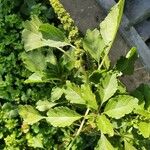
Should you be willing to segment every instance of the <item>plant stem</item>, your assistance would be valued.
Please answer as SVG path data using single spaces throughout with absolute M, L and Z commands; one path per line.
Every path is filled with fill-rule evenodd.
M 62 49 L 62 48 L 58 47 L 56 48 L 62 52 L 72 60 L 73 60 L 73 57 L 72 59 L 68 53 L 65 53 L 67 52 Z
M 75 136 L 76 137 L 79 135 L 82 129 L 86 119 L 86 117 L 88 114 L 90 109 L 88 108 L 86 111 L 83 119 L 77 132 Z
M 99 66 L 98 65 L 98 70 L 100 70 L 105 60 L 108 55 L 109 52 L 106 52 Z
M 86 111 L 83 119 L 77 132 L 74 138 L 67 148 L 66 150 L 70 150 L 70 149 L 72 146 L 74 142 L 79 135 L 82 129 L 86 119 L 86 117 L 88 114 L 90 110 L 89 107 Z

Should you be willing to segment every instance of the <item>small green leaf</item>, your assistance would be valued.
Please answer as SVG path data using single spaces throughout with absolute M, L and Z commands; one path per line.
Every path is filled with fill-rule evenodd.
M 146 122 L 142 121 L 144 122 L 140 122 L 138 126 L 139 131 L 140 131 L 144 138 L 149 138 L 150 136 L 150 122 Z
M 102 105 L 104 102 L 105 102 L 114 95 L 117 90 L 118 86 L 117 77 L 115 73 L 114 74 L 108 73 L 104 78 L 100 80 L 101 82 L 99 83 L 101 83 L 99 87 L 98 86 L 99 90 L 98 89 L 99 93 L 101 100 Z
M 37 105 L 36 108 L 40 111 L 46 111 L 55 106 L 56 105 L 58 104 L 56 103 L 49 102 L 48 100 L 41 101 L 43 100 L 39 100 L 36 104 Z
M 103 134 L 101 134 L 101 136 L 100 140 L 99 140 L 97 145 L 94 150 L 115 150 L 111 144 Z
M 96 101 L 95 94 L 92 93 L 94 92 L 92 92 L 90 87 L 88 86 L 90 85 L 82 85 L 81 88 L 82 97 L 86 103 L 89 108 L 92 108 L 96 110 L 98 109 L 98 106 Z
M 81 88 L 76 85 L 75 84 L 68 81 L 66 83 L 67 89 L 65 91 L 65 95 L 67 96 L 65 96 L 67 100 L 71 103 L 80 104 L 86 104 L 86 103 L 82 96 L 81 92 Z
M 133 74 L 134 70 L 134 66 L 135 62 L 136 61 L 138 57 L 137 52 L 135 47 L 134 47 L 127 53 L 126 57 L 123 57 L 123 56 L 118 60 L 116 65 L 116 69 L 120 71 L 124 74 L 129 75 Z
M 97 116 L 96 123 L 99 130 L 104 134 L 109 134 L 111 136 L 115 135 L 114 134 L 113 126 L 112 125 L 108 118 L 104 115 L 99 115 L 101 116 Z
M 35 110 L 32 106 L 28 105 L 23 105 L 25 106 L 21 105 L 19 107 L 19 113 L 22 118 L 23 118 L 24 122 L 31 125 L 39 121 L 44 118 L 44 117 L 39 114 L 37 110 Z
M 150 112 L 144 109 L 140 109 L 140 107 L 138 110 L 138 108 L 134 110 L 134 113 L 138 114 L 148 119 L 150 119 Z
M 104 42 L 101 35 L 100 34 L 99 30 L 95 29 L 93 31 L 89 30 L 88 29 L 85 37 L 83 41 L 83 47 L 91 56 L 92 57 L 98 62 L 99 62 L 100 58 L 105 46 Z
M 27 135 L 26 133 L 26 137 L 28 144 L 28 146 L 35 148 L 44 148 L 43 145 L 43 138 L 41 134 L 36 135 L 38 136 L 32 136 L 29 132 Z
M 82 116 L 77 113 L 74 111 L 66 107 L 57 107 L 53 109 L 50 109 L 47 113 L 48 118 L 47 116 L 46 119 L 46 120 L 54 126 L 57 127 L 63 127 L 70 126 L 74 121 L 79 120 Z
M 135 147 L 125 140 L 124 143 L 125 147 L 124 145 L 125 149 L 126 150 L 137 150 Z
M 53 101 L 53 102 L 61 98 L 62 94 L 64 93 L 64 89 L 59 87 L 54 87 L 51 92 L 51 101 Z
M 106 114 L 110 117 L 117 119 L 121 118 L 127 114 L 131 113 L 134 109 L 135 108 L 138 106 L 138 99 L 131 96 L 125 95 L 120 95 L 118 96 L 117 96 L 113 98 L 111 98 L 107 104 L 106 104 L 104 112 Z

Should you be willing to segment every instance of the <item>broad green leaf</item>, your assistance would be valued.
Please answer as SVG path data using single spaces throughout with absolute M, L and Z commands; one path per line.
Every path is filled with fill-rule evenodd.
M 39 121 L 44 118 L 44 117 L 39 114 L 37 110 L 35 110 L 32 106 L 28 105 L 23 105 L 25 106 L 21 105 L 19 107 L 19 113 L 22 118 L 23 118 L 24 122 L 31 125 Z
M 125 140 L 124 143 L 125 150 L 137 150 L 135 147 Z
M 127 114 L 131 113 L 134 109 L 135 108 L 138 106 L 138 99 L 131 96 L 125 95 L 121 95 L 117 96 L 113 98 L 110 99 L 108 103 L 107 103 L 105 107 L 104 112 L 106 114 L 110 117 L 117 119 L 121 118 Z
M 124 2 L 124 0 L 120 0 L 111 10 L 109 14 L 107 16 L 104 21 L 100 23 L 100 32 L 104 41 L 105 45 L 107 45 L 107 51 L 109 51 L 115 38 L 116 34 L 120 24 L 123 12 Z
M 100 81 L 101 85 L 99 87 L 99 93 L 101 100 L 102 105 L 104 102 L 105 102 L 114 95 L 117 90 L 118 86 L 117 77 L 115 73 L 114 74 L 108 73 L 108 75 L 107 73 L 105 77 L 100 80 L 101 82 Z
M 57 28 L 54 26 L 47 23 L 45 23 L 41 25 L 40 24 L 39 31 L 41 31 L 44 39 L 50 39 L 56 41 L 65 41 L 66 37 L 65 38 L 64 32 L 63 32 L 58 28 Z
M 35 15 L 33 15 L 32 17 L 31 15 L 31 19 L 29 22 L 28 20 L 24 22 L 24 28 L 28 30 L 30 30 L 35 33 L 36 33 L 40 32 L 38 31 L 40 26 L 43 24 L 41 20 Z
M 69 102 L 70 100 L 70 103 L 82 104 L 86 105 L 90 108 L 92 108 L 96 110 L 97 110 L 98 107 L 95 96 L 92 92 L 89 86 L 87 85 L 81 85 L 81 88 L 74 84 L 75 83 L 70 83 L 69 80 L 67 83 L 66 81 L 67 89 L 65 91 L 66 98 Z
M 38 18 L 39 17 L 32 17 L 31 21 L 26 21 L 24 26 L 25 28 L 22 33 L 22 39 L 24 43 L 24 47 L 26 51 L 30 51 L 35 49 L 40 48 L 44 46 L 47 46 L 60 49 L 59 48 L 64 46 L 71 45 L 68 42 L 58 40 L 59 39 L 62 34 L 62 32 L 58 29 L 55 28 L 57 27 L 52 27 L 50 24 L 49 26 L 42 23 Z M 40 31 L 40 26 L 42 31 L 43 32 L 47 30 L 50 30 L 54 33 L 49 34 L 49 38 L 52 38 L 50 39 L 45 39 Z M 62 40 L 64 38 L 64 34 L 61 39 Z M 61 35 L 58 36 L 59 32 Z M 56 40 L 52 40 L 54 39 L 58 39 Z
M 95 94 L 92 92 L 90 87 L 88 86 L 90 85 L 82 85 L 81 87 L 81 91 L 82 97 L 86 103 L 86 105 L 90 108 L 92 108 L 96 110 L 98 109 L 98 106 L 96 100 Z
M 28 83 L 43 83 L 44 81 L 43 81 L 41 76 L 40 76 L 35 73 L 33 73 L 28 79 L 23 82 Z M 47 81 L 45 81 L 45 82 L 46 82 Z
M 38 31 L 40 26 L 41 24 L 42 26 L 42 23 L 38 18 L 37 16 L 32 16 L 31 21 L 26 21 L 24 24 L 24 28 L 25 28 L 22 33 L 22 39 L 24 43 L 24 47 L 26 51 L 29 51 L 34 49 L 39 48 L 43 46 L 44 46 L 42 39 L 43 37 L 42 38 L 42 33 Z
M 59 74 L 60 76 L 57 60 L 54 55 L 52 51 L 51 50 L 47 50 L 45 54 L 45 51 L 41 49 L 42 50 L 38 49 L 40 50 L 33 51 L 26 53 L 22 53 L 21 57 L 23 61 L 23 62 L 28 70 L 35 73 L 36 74 L 32 74 L 26 82 L 48 82 L 50 80 L 55 80 L 59 79 Z
M 100 58 L 105 46 L 104 42 L 101 35 L 100 34 L 99 30 L 95 29 L 93 31 L 89 30 L 88 29 L 85 37 L 83 41 L 83 47 L 91 56 L 92 57 L 98 62 L 99 62 Z
M 100 140 L 99 140 L 97 145 L 94 150 L 115 150 L 111 144 L 103 134 L 101 134 L 101 136 Z
M 123 57 L 123 56 L 118 60 L 116 65 L 116 69 L 120 71 L 124 74 L 129 75 L 133 74 L 134 70 L 134 66 L 136 59 L 137 61 L 138 55 L 135 47 L 134 47 L 132 48 L 131 49 L 127 54 L 126 57 Z
M 53 102 L 61 98 L 62 94 L 64 93 L 64 89 L 62 89 L 64 88 L 54 87 L 51 92 L 51 101 L 53 101 Z
M 111 136 L 115 135 L 114 134 L 113 126 L 112 125 L 108 118 L 104 115 L 99 115 L 101 116 L 97 116 L 96 121 L 97 126 L 100 131 L 104 134 L 109 134 Z
M 55 106 L 56 105 L 58 104 L 56 103 L 50 102 L 47 100 L 41 101 L 43 100 L 39 100 L 36 104 L 36 109 L 38 109 L 40 111 L 46 111 Z
M 74 121 L 79 120 L 82 116 L 77 113 L 74 111 L 66 107 L 57 107 L 53 109 L 51 109 L 47 112 L 47 116 L 48 116 L 46 119 L 49 123 L 56 127 L 61 127 L 70 126 Z
M 140 122 L 138 126 L 139 131 L 140 131 L 144 138 L 149 138 L 150 136 L 150 122 L 146 122 L 142 121 L 144 122 Z
M 65 96 L 67 100 L 71 103 L 80 104 L 86 104 L 86 103 L 82 96 L 81 92 L 81 88 L 76 85 L 75 84 L 68 81 L 66 83 L 67 89 L 65 91 L 65 95 L 67 96 Z
M 25 53 L 22 53 L 21 57 L 23 61 L 24 65 L 25 63 L 26 68 L 30 70 L 30 71 L 35 73 L 41 77 L 44 73 L 42 72 L 45 71 L 47 67 L 47 63 L 49 63 L 53 65 L 54 67 L 57 63 L 57 61 L 52 51 L 48 50 L 47 51 L 45 56 L 44 52 L 46 51 L 42 50 L 35 50 L 37 51 L 32 51 L 27 53 L 23 52 Z
M 35 33 L 30 31 L 26 29 L 24 29 L 22 33 L 22 38 L 24 43 L 24 47 L 26 51 L 30 51 L 35 49 L 40 48 L 44 46 L 45 46 L 42 40 L 43 38 L 42 39 L 42 35 L 39 31 L 39 33 Z

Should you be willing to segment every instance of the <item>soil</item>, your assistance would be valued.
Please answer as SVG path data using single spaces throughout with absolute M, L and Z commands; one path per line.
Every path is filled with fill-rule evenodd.
M 99 26 L 99 23 L 104 19 L 106 15 L 103 10 L 98 3 L 94 0 L 60 0 L 63 5 L 65 8 L 70 14 L 73 19 L 74 19 L 75 23 L 79 29 L 83 34 L 85 34 L 87 29 L 93 29 Z M 142 83 L 147 83 L 149 80 L 150 79 L 149 74 L 142 64 L 142 62 L 138 59 L 135 65 L 135 70 L 133 75 L 131 76 L 126 76 L 121 79 L 128 89 L 130 91 L 134 89 Z M 121 56 L 126 54 L 130 48 L 126 43 L 122 36 L 121 36 L 119 32 L 118 34 L 112 49 L 110 53 L 110 58 L 113 64 L 115 64 L 117 59 Z

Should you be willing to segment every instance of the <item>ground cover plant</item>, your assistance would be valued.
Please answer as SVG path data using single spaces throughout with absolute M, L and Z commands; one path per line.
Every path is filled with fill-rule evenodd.
M 5 40 L 2 44 L 1 53 L 2 57 L 1 62 L 1 92 L 0 133 L 0 149 L 12 150 L 27 149 L 63 150 L 116 150 L 134 150 L 138 149 L 143 150 L 148 150 L 150 147 L 150 125 L 149 121 L 150 115 L 150 106 L 149 99 L 150 87 L 147 85 L 142 85 L 129 94 L 126 89 L 119 79 L 122 75 L 129 75 L 133 73 L 134 69 L 134 63 L 138 56 L 135 48 L 131 48 L 127 55 L 120 58 L 114 66 L 111 65 L 108 55 L 113 43 L 122 18 L 124 0 L 120 0 L 111 10 L 107 17 L 100 24 L 99 28 L 92 30 L 88 30 L 84 38 L 79 32 L 73 21 L 58 0 L 50 0 L 51 5 L 61 22 L 56 19 L 52 9 L 48 8 L 47 1 L 40 4 L 33 0 L 30 7 L 24 6 L 26 8 L 25 13 L 22 13 L 22 20 L 15 20 L 16 25 L 8 28 L 13 30 L 11 35 L 16 36 L 9 41 L 8 47 Z M 3 39 L 8 39 L 8 34 L 6 37 L 6 27 L 1 28 Z M 10 41 L 15 39 L 18 43 L 18 47 L 12 53 L 12 48 L 14 48 L 15 41 Z M 50 9 L 50 17 L 45 13 Z M 13 5 L 10 11 L 14 11 L 15 6 Z M 7 21 L 3 17 L 1 22 Z M 19 26 L 21 21 L 24 25 Z M 21 15 L 17 13 L 17 17 Z

